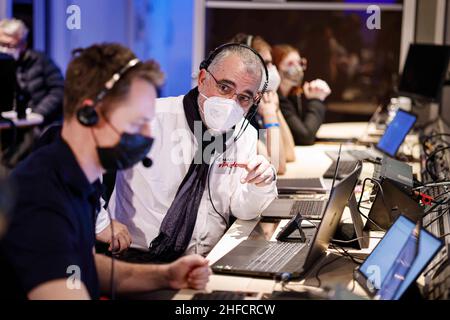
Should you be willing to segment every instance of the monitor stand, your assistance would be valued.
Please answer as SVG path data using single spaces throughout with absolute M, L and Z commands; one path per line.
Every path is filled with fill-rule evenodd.
M 334 239 L 343 241 L 347 241 L 355 239 L 359 239 L 351 242 L 347 245 L 356 248 L 360 250 L 369 247 L 369 237 L 368 232 L 364 230 L 364 224 L 361 216 L 358 210 L 358 207 L 355 195 L 353 193 L 349 200 L 348 205 L 352 219 L 352 223 L 347 223 L 341 224 L 334 238 Z M 342 245 L 342 242 L 336 242 L 337 244 Z

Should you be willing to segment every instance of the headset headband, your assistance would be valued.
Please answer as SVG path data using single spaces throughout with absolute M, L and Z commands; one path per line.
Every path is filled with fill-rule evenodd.
M 261 62 L 262 65 L 265 73 L 265 79 L 263 87 L 261 91 L 262 94 L 266 92 L 269 80 L 269 76 L 268 71 L 263 58 L 261 56 L 256 50 L 245 44 L 237 43 L 227 43 L 218 47 L 212 51 L 206 59 L 202 61 L 199 68 L 200 70 L 204 69 L 207 70 L 218 54 L 227 48 L 234 46 L 239 47 L 241 47 L 249 50 L 253 52 L 258 58 Z
M 105 83 L 104 87 L 97 95 L 95 99 L 94 104 L 98 103 L 100 101 L 104 98 L 106 94 L 112 90 L 117 82 L 124 76 L 124 74 L 134 67 L 140 63 L 139 59 L 136 58 L 131 60 L 123 67 L 117 72 Z

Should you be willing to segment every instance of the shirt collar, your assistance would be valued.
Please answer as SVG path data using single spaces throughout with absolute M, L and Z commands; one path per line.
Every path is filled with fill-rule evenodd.
M 70 147 L 64 140 L 62 137 L 58 137 L 54 142 L 57 149 L 58 165 L 58 171 L 64 183 L 70 187 L 76 193 L 84 198 L 90 198 L 93 196 L 99 199 L 102 193 L 100 179 L 91 184 L 77 161 L 75 156 Z

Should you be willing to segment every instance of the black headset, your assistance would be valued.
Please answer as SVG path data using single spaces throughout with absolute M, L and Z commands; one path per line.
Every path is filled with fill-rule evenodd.
M 131 60 L 120 70 L 116 73 L 105 83 L 104 87 L 96 96 L 94 100 L 86 99 L 83 103 L 82 107 L 77 111 L 77 118 L 80 123 L 84 126 L 88 127 L 92 127 L 96 125 L 99 120 L 99 116 L 97 110 L 95 109 L 97 104 L 113 89 L 115 85 L 124 75 L 128 71 L 133 68 L 141 62 L 136 58 Z
M 261 62 L 265 73 L 265 81 L 261 91 L 261 97 L 256 101 L 254 103 L 245 117 L 248 122 L 256 115 L 259 103 L 262 97 L 262 95 L 266 92 L 269 80 L 268 70 L 264 61 L 264 60 L 259 53 L 248 45 L 239 43 L 227 43 L 218 47 L 211 52 L 207 58 L 200 63 L 199 69 L 201 70 L 203 69 L 208 70 L 208 68 L 217 56 L 220 53 L 227 48 L 232 47 L 239 47 L 247 49 L 254 53 L 258 58 Z

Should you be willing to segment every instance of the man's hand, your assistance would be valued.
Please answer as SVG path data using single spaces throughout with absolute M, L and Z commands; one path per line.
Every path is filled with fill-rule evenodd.
M 327 83 L 322 80 L 318 79 L 311 82 L 307 82 L 305 83 L 303 88 L 304 92 L 306 98 L 310 100 L 313 99 L 318 99 L 322 101 L 323 101 L 331 94 L 331 90 Z
M 106 227 L 103 231 L 96 235 L 96 239 L 99 241 L 110 244 L 109 248 L 108 250 L 112 252 L 114 248 L 114 253 L 118 253 L 122 252 L 126 250 L 131 246 L 132 240 L 128 230 L 126 226 L 115 220 L 112 220 L 111 223 L 113 224 L 114 234 L 114 243 L 111 242 L 111 226 Z
M 274 116 L 275 116 L 275 118 L 279 108 L 279 99 L 277 93 L 273 91 L 269 91 L 265 93 L 264 93 L 258 107 L 258 112 L 261 116 L 265 117 Z
M 198 255 L 188 255 L 190 256 L 185 256 L 168 265 L 167 266 L 167 280 L 170 287 L 174 289 L 181 289 L 190 288 L 198 290 L 204 289 L 209 280 L 209 277 L 212 272 L 208 265 L 208 260 Z
M 241 179 L 241 184 L 247 183 L 254 184 L 259 187 L 267 186 L 273 182 L 275 178 L 274 174 L 274 170 L 272 166 L 266 158 L 262 155 L 258 155 L 247 164 L 245 168 L 247 172 Z

